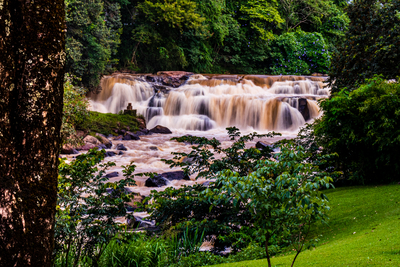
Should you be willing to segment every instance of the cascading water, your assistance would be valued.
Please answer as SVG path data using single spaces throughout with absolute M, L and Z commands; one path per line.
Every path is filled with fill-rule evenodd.
M 235 126 L 244 130 L 248 129 L 262 131 L 270 130 L 281 131 L 295 131 L 304 124 L 306 120 L 312 119 L 320 115 L 316 100 L 329 96 L 329 90 L 323 82 L 325 78 L 320 77 L 248 75 L 244 76 L 233 75 L 227 76 L 217 76 L 196 74 L 191 76 L 187 82 L 177 88 L 170 88 L 163 86 L 153 80 L 153 82 L 146 81 L 144 76 L 136 75 L 107 76 L 101 82 L 102 91 L 96 95 L 91 95 L 91 109 L 95 111 L 116 113 L 125 108 L 130 103 L 141 114 L 146 118 L 147 127 L 151 128 L 160 125 L 167 127 L 173 130 L 207 130 Z

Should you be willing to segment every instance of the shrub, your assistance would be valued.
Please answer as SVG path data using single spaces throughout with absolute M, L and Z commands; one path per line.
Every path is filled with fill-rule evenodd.
M 310 33 L 299 31 L 295 32 L 289 32 L 281 35 L 272 42 L 270 57 L 272 60 L 272 65 L 270 68 L 271 74 L 288 74 L 305 75 L 317 72 L 318 73 L 327 73 L 330 66 L 330 56 L 328 51 L 328 47 L 322 35 L 316 32 Z
M 346 178 L 355 183 L 362 184 L 370 184 L 389 183 L 399 180 L 400 165 L 398 153 L 400 149 L 400 82 L 389 83 L 380 77 L 375 77 L 366 81 L 366 83 L 350 93 L 345 89 L 334 96 L 321 102 L 321 107 L 325 115 L 315 123 L 315 137 L 319 145 L 329 152 L 335 152 L 339 154 L 337 167 L 344 172 Z
M 97 266 L 100 257 L 110 241 L 114 238 L 117 233 L 123 229 L 123 226 L 114 220 L 118 217 L 127 216 L 124 202 L 130 201 L 130 194 L 125 190 L 125 186 L 131 185 L 135 184 L 132 174 L 136 166 L 132 165 L 125 166 L 123 171 L 125 179 L 112 183 L 108 182 L 108 178 L 104 176 L 105 172 L 107 168 L 116 164 L 110 162 L 103 164 L 99 164 L 104 158 L 105 151 L 90 150 L 87 154 L 82 154 L 69 164 L 62 158 L 59 167 L 58 195 L 55 230 L 55 251 L 56 265 L 63 266 L 77 266 L 79 261 L 88 262 L 93 266 Z
M 88 101 L 85 96 L 86 91 L 83 87 L 75 86 L 74 87 L 72 77 L 67 74 L 66 73 L 64 85 L 63 116 L 62 122 L 61 135 L 63 140 L 63 144 L 67 144 L 76 145 L 80 144 L 81 140 L 76 136 L 76 128 L 78 124 L 82 124 L 87 118 L 89 114 L 88 107 Z

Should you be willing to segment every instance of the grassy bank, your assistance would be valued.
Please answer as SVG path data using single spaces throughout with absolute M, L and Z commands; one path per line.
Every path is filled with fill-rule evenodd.
M 320 239 L 316 247 L 302 252 L 295 261 L 295 266 L 400 266 L 400 185 L 391 185 L 387 186 L 359 187 L 349 187 L 330 190 L 326 192 L 331 204 L 331 209 L 329 225 L 318 225 L 314 228 L 310 237 Z M 290 266 L 295 253 L 285 253 L 272 258 L 272 266 Z M 267 266 L 267 260 L 263 260 L 239 262 L 214 266 L 227 267 Z
M 117 134 L 115 130 L 118 132 L 122 130 L 129 131 L 138 131 L 139 127 L 138 117 L 132 115 L 128 115 L 107 113 L 102 113 L 90 111 L 89 115 L 85 122 L 77 127 L 81 130 L 85 130 L 92 134 L 99 133 L 106 135 L 112 134 L 116 135 Z

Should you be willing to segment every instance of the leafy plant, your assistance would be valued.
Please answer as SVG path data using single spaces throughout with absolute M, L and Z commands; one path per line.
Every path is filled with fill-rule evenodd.
M 126 186 L 135 185 L 135 181 L 132 179 L 135 166 L 131 164 L 125 167 L 123 171 L 125 179 L 120 180 L 114 183 L 108 182 L 108 178 L 104 176 L 106 169 L 116 164 L 110 162 L 102 164 L 99 163 L 104 159 L 104 151 L 91 150 L 86 154 L 78 155 L 75 160 L 68 164 L 65 159 L 61 159 L 59 167 L 58 195 L 55 232 L 55 258 L 59 261 L 61 266 L 77 266 L 80 261 L 88 261 L 93 266 L 98 266 L 99 259 L 107 246 L 117 233 L 123 229 L 123 226 L 114 220 L 118 217 L 127 216 L 124 203 L 131 200 L 131 195 L 125 189 Z
M 255 171 L 243 176 L 233 170 L 224 170 L 216 181 L 222 185 L 218 190 L 207 189 L 205 194 L 210 196 L 210 199 L 214 199 L 214 195 L 218 195 L 222 199 L 233 203 L 234 207 L 243 207 L 249 210 L 253 219 L 254 237 L 264 242 L 268 265 L 271 266 L 269 251 L 270 242 L 273 236 L 277 240 L 286 240 L 297 252 L 291 266 L 293 266 L 297 256 L 302 250 L 311 226 L 313 222 L 326 220 L 329 208 L 326 197 L 318 190 L 330 187 L 332 179 L 311 162 L 307 162 L 308 155 L 302 147 L 295 147 L 289 143 L 279 145 L 281 151 L 273 155 L 271 159 L 259 160 Z
M 249 211 L 243 208 L 238 209 L 233 206 L 232 202 L 222 200 L 217 197 L 212 201 L 205 197 L 204 191 L 208 188 L 202 185 L 196 184 L 192 186 L 184 186 L 178 189 L 167 188 L 162 192 L 153 191 L 150 197 L 155 199 L 147 208 L 152 218 L 166 230 L 183 230 L 189 222 L 204 230 L 206 237 L 216 236 L 217 238 L 214 243 L 214 250 L 223 250 L 227 246 L 231 246 L 235 250 L 242 247 L 246 247 L 251 238 L 244 230 L 251 226 L 252 220 Z M 254 133 L 241 137 L 238 128 L 228 128 L 231 139 L 236 141 L 229 148 L 222 148 L 220 142 L 214 138 L 210 139 L 204 137 L 186 136 L 173 139 L 182 142 L 188 142 L 194 145 L 190 153 L 175 153 L 175 159 L 165 161 L 172 166 L 181 166 L 188 174 L 197 173 L 197 177 L 204 177 L 208 179 L 217 179 L 219 172 L 225 169 L 231 169 L 245 176 L 255 169 L 258 160 L 270 157 L 272 149 L 267 147 L 263 150 L 245 147 L 246 142 L 258 137 L 272 136 L 275 134 L 261 135 Z M 211 182 L 210 188 L 217 190 L 219 186 L 217 182 Z M 184 157 L 189 160 L 181 161 Z
M 86 90 L 82 87 L 73 85 L 73 81 L 71 76 L 68 73 L 65 77 L 64 87 L 63 110 L 63 118 L 62 122 L 61 133 L 63 144 L 70 144 L 75 146 L 81 143 L 81 140 L 77 137 L 76 132 L 76 127 L 84 122 L 87 118 L 89 114 L 88 107 L 89 103 L 85 96 Z
M 398 175 L 400 168 L 397 152 L 400 147 L 400 133 L 398 125 L 400 118 L 400 83 L 385 81 L 381 76 L 377 76 L 372 79 L 367 79 L 366 83 L 350 93 L 345 89 L 341 90 L 338 94 L 321 102 L 321 107 L 324 113 L 323 117 L 316 121 L 314 134 L 317 144 L 329 152 L 336 152 L 339 156 L 335 166 L 340 169 L 350 181 L 360 184 L 378 184 L 398 181 Z

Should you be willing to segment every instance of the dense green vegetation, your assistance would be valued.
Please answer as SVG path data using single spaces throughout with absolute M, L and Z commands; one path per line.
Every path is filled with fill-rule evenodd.
M 398 230 L 400 226 L 400 185 L 391 185 L 389 186 L 370 186 L 337 188 L 333 190 L 324 191 L 330 201 L 331 207 L 329 224 L 317 224 L 312 230 L 311 239 L 317 239 L 316 248 L 312 247 L 300 254 L 296 262 L 296 266 L 400 266 L 400 234 Z M 272 266 L 289 266 L 294 256 L 295 252 L 287 250 L 272 259 Z M 247 267 L 266 266 L 267 261 L 265 260 L 240 262 L 229 264 L 217 265 L 231 267 Z
M 296 0 L 272 1 L 236 0 L 232 1 L 220 0 L 181 0 L 177 1 L 165 0 L 114 0 L 108 1 L 66 0 L 67 28 L 67 71 L 83 79 L 81 83 L 91 90 L 98 86 L 100 76 L 118 69 L 128 69 L 141 72 L 154 72 L 162 70 L 182 70 L 207 73 L 298 74 L 327 73 L 330 65 L 330 55 L 343 40 L 349 21 L 345 11 L 347 1 L 335 0 Z
M 357 0 L 352 3 L 346 11 L 351 21 L 343 43 L 339 46 L 333 62 L 330 74 L 330 78 L 333 83 L 332 92 L 336 93 L 346 87 L 350 91 L 355 89 L 367 78 L 372 78 L 375 74 L 380 74 L 386 79 L 394 79 L 400 75 L 399 61 L 400 53 L 400 1 L 396 0 L 386 1 L 366 0 Z
M 400 146 L 400 82 L 389 83 L 380 77 L 376 77 L 366 81 L 366 83 L 350 93 L 344 89 L 330 99 L 321 102 L 321 107 L 325 115 L 315 123 L 315 130 L 314 134 L 317 143 L 330 153 L 336 152 L 339 156 L 336 163 L 332 165 L 344 172 L 345 177 L 357 184 L 381 184 L 399 181 L 400 164 L 398 153 Z

